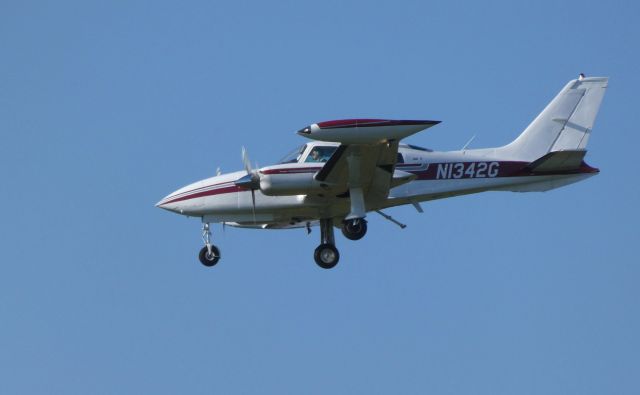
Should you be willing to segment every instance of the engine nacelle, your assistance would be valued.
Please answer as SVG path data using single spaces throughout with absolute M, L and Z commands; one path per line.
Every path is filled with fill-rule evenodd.
M 420 120 L 395 120 L 373 119 L 349 119 L 345 120 L 339 120 L 316 123 L 300 130 L 296 133 L 305 137 L 315 140 L 333 142 L 339 142 L 345 144 L 373 144 L 388 140 L 398 140 L 440 123 L 440 121 Z
M 317 169 L 292 169 L 284 167 L 280 168 L 274 167 L 260 170 L 260 189 L 263 194 L 271 196 L 296 195 L 307 194 L 322 190 L 321 183 L 313 179 Z

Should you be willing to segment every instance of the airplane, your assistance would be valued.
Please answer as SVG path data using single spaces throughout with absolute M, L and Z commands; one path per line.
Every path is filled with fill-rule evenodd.
M 584 180 L 599 173 L 599 169 L 589 166 L 584 160 L 588 140 L 608 82 L 608 77 L 586 77 L 582 73 L 578 78 L 570 81 L 514 141 L 501 147 L 440 152 L 400 142 L 405 138 L 441 123 L 430 120 L 346 119 L 314 123 L 299 130 L 297 134 L 311 140 L 291 152 L 275 165 L 253 169 L 244 146 L 241 152 L 245 170 L 215 176 L 190 184 L 171 193 L 155 206 L 184 216 L 201 218 L 204 247 L 199 252 L 199 262 L 208 267 L 216 265 L 221 257 L 219 248 L 211 243 L 211 222 L 242 228 L 275 229 L 306 228 L 308 233 L 314 225 L 320 227 L 320 245 L 314 250 L 314 259 L 319 268 L 328 269 L 335 267 L 340 257 L 334 237 L 334 228 L 339 228 L 347 239 L 359 241 L 367 232 L 367 213 L 376 212 L 401 227 L 406 226 L 381 210 L 402 205 L 413 205 L 418 212 L 423 212 L 420 202 L 488 191 L 508 191 L 523 192 L 546 191 Z

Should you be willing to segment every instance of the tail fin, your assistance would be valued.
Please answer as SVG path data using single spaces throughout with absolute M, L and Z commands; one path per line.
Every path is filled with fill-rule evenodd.
M 517 139 L 502 149 L 510 156 L 516 157 L 520 160 L 533 161 L 551 152 L 569 150 L 585 150 L 593 125 L 608 83 L 608 77 L 592 77 L 586 78 L 582 77 L 578 79 L 570 81 L 524 131 Z

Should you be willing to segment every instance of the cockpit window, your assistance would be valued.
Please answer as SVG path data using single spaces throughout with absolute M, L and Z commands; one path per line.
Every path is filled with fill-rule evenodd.
M 337 148 L 336 146 L 315 146 L 311 151 L 307 157 L 305 161 L 306 163 L 321 162 L 327 162 Z
M 299 147 L 292 151 L 284 157 L 279 161 L 280 164 L 291 163 L 297 163 L 300 159 L 306 147 L 306 144 L 305 144 L 300 147 Z

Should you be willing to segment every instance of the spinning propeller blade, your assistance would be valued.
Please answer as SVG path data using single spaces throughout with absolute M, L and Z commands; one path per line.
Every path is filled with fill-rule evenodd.
M 252 208 L 253 220 L 254 226 L 256 223 L 256 213 L 255 208 L 256 210 L 255 194 L 255 190 L 253 189 L 251 189 L 252 204 Z
M 245 147 L 243 145 L 242 147 L 242 158 L 245 170 L 246 170 L 247 174 L 252 174 L 252 170 L 250 160 L 248 156 L 248 153 Z
M 256 215 L 255 208 L 256 210 L 255 190 L 260 188 L 260 177 L 257 171 L 252 169 L 249 157 L 246 149 L 243 145 L 242 150 L 242 159 L 245 170 L 248 174 L 235 181 L 235 185 L 236 185 L 242 188 L 250 189 L 251 193 L 252 203 L 252 209 L 253 219 L 254 225 L 256 222 Z

